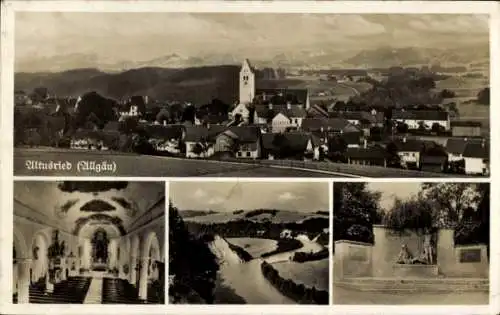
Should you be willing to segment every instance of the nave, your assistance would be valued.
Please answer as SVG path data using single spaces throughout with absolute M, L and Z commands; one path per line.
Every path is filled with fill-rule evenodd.
M 57 209 L 61 203 L 66 204 L 67 194 L 61 194 L 53 183 L 33 182 L 15 182 L 13 268 L 13 303 L 70 304 L 164 304 L 165 267 L 164 260 L 164 194 L 164 185 L 150 186 L 144 183 L 134 186 L 129 183 L 126 189 L 113 189 L 113 194 L 106 190 L 106 196 L 99 191 L 72 194 L 72 200 L 64 218 L 51 216 L 52 212 L 44 209 Z M 37 197 L 49 195 L 41 204 L 22 192 L 41 190 Z M 132 199 L 142 196 L 152 198 L 147 203 Z

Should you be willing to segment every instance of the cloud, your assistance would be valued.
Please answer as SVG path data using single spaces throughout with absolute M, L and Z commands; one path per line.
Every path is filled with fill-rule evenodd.
M 194 194 L 194 197 L 198 199 L 201 199 L 207 196 L 208 195 L 207 192 L 199 188 L 199 189 L 196 190 Z
M 289 201 L 302 199 L 302 197 L 294 194 L 290 192 L 285 192 L 280 195 L 279 194 L 278 200 L 285 202 Z

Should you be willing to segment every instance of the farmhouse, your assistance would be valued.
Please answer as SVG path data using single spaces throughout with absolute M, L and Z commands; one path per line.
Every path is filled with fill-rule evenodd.
M 261 137 L 260 128 L 255 126 L 239 126 L 237 127 L 230 127 L 216 136 L 215 141 L 215 146 L 214 148 L 215 152 L 234 152 L 237 158 L 245 158 L 256 159 L 261 157 Z
M 465 162 L 465 170 L 466 174 L 470 174 L 479 175 L 477 174 L 488 175 L 489 173 L 489 161 L 490 157 L 489 146 L 483 141 L 480 143 L 467 143 L 463 155 Z
M 424 142 L 418 140 L 408 139 L 405 136 L 403 139 L 395 141 L 394 143 L 397 149 L 397 153 L 400 159 L 402 165 L 411 168 L 420 168 L 421 154 L 424 148 Z
M 227 127 L 214 125 L 208 128 L 201 126 L 185 126 L 185 135 L 183 141 L 185 147 L 186 157 L 190 158 L 211 157 L 214 153 L 214 149 L 215 139 L 218 134 L 224 131 Z
M 481 129 L 482 125 L 481 122 L 473 121 L 452 121 L 451 124 L 452 135 L 454 136 L 463 137 L 477 137 L 481 136 Z
M 441 126 L 446 131 L 450 130 L 450 120 L 449 113 L 445 111 L 431 110 L 393 110 L 392 115 L 392 119 L 396 122 L 403 123 L 407 125 L 409 129 L 418 129 L 422 125 L 428 130 L 432 129 L 434 124 Z
M 387 167 L 388 162 L 388 158 L 387 153 L 384 148 L 377 146 L 370 147 L 366 146 L 361 147 L 356 147 L 348 148 L 345 155 L 347 159 L 348 164 L 366 165 L 379 166 Z
M 316 132 L 320 131 L 322 132 L 326 132 L 334 134 L 338 134 L 355 129 L 353 130 L 359 130 L 356 128 L 345 119 L 341 118 L 330 118 L 326 119 L 316 118 L 306 118 L 302 120 L 301 128 L 303 131 Z
M 302 108 L 298 107 L 293 107 L 289 103 L 285 109 L 279 109 L 279 111 L 273 118 L 271 123 L 273 132 L 283 132 L 291 128 L 297 129 L 301 126 L 302 122 L 306 115 L 306 111 Z
M 149 143 L 151 143 L 155 149 L 155 150 L 160 152 L 179 153 L 180 151 L 180 143 L 183 138 L 185 134 L 184 126 L 180 125 L 156 125 L 152 124 L 150 125 L 146 125 L 144 128 L 149 137 Z

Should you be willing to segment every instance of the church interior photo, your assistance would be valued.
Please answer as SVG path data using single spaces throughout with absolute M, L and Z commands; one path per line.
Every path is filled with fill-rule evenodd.
M 13 303 L 88 304 L 164 304 L 165 287 L 165 182 L 72 181 L 60 182 L 52 181 L 15 181 L 14 186 L 14 224 L 13 247 Z

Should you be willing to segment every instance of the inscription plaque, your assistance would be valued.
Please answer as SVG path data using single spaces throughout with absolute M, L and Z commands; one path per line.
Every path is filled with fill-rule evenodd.
M 460 250 L 460 263 L 474 263 L 481 262 L 481 249 L 464 249 Z
M 353 246 L 349 246 L 349 248 L 350 256 L 349 254 L 350 260 L 357 261 L 367 261 L 368 259 L 367 250 L 364 248 L 357 247 Z

